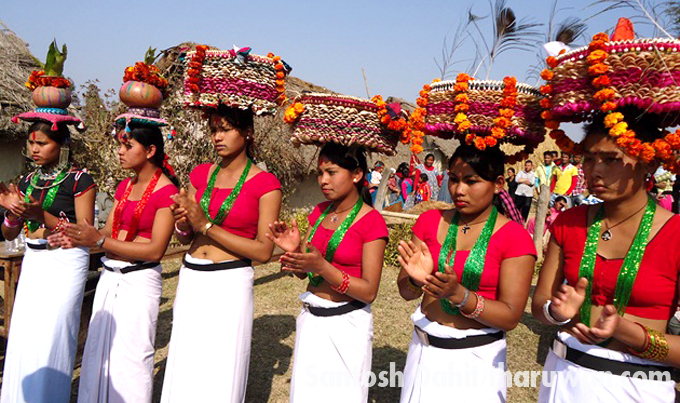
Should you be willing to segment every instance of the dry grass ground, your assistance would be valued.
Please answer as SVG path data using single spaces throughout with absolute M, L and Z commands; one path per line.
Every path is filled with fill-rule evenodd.
M 256 267 L 255 292 L 255 314 L 251 360 L 246 401 L 255 403 L 262 402 L 287 402 L 289 390 L 295 334 L 295 320 L 301 308 L 296 296 L 304 290 L 305 283 L 295 278 L 281 275 L 277 264 Z M 388 266 L 383 273 L 379 296 L 373 305 L 374 323 L 373 372 L 388 371 L 392 361 L 398 370 L 403 370 L 412 327 L 409 316 L 417 306 L 417 301 L 405 302 L 398 294 L 396 283 L 397 270 Z M 533 319 L 528 310 L 517 328 L 508 334 L 508 353 L 509 369 L 513 371 L 541 370 L 547 352 L 547 348 L 554 330 L 541 325 Z M 172 306 L 177 285 L 179 260 L 166 262 L 164 269 L 164 282 L 156 345 L 154 403 L 159 401 L 170 336 L 172 317 Z M 380 388 L 376 386 L 371 389 L 369 402 L 398 402 L 400 392 L 398 388 Z M 513 387 L 509 391 L 509 403 L 536 402 L 538 389 Z M 80 368 L 74 373 L 74 403 Z

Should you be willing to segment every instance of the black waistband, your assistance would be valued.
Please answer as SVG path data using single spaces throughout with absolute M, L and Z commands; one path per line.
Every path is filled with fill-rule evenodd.
M 637 372 L 642 372 L 646 374 L 648 379 L 657 379 L 651 375 L 655 373 L 673 370 L 670 367 L 644 364 L 640 364 L 618 361 L 594 356 L 565 345 L 566 349 L 566 354 L 565 359 L 573 363 L 582 367 L 598 371 L 606 371 L 618 376 L 632 377 Z
M 443 349 L 464 349 L 477 347 L 493 343 L 504 338 L 504 331 L 499 331 L 494 333 L 488 334 L 467 336 L 467 337 L 461 339 L 453 338 L 443 338 L 431 335 L 426 332 L 417 326 L 414 326 L 416 333 L 423 344 Z
M 302 303 L 308 311 L 315 316 L 326 317 L 341 315 L 357 310 L 362 309 L 368 304 L 355 300 L 341 306 L 332 308 L 327 308 L 315 307 L 311 306 L 307 303 Z
M 33 250 L 46 250 L 49 248 L 49 244 L 47 243 L 39 243 L 37 244 L 26 242 L 26 247 L 27 247 Z
M 201 271 L 216 271 L 248 267 L 252 266 L 252 261 L 249 259 L 243 259 L 231 261 L 208 264 L 197 264 L 186 262 L 186 256 L 183 260 L 183 265 L 187 268 L 194 270 Z
M 124 274 L 135 271 L 146 269 L 153 268 L 159 265 L 159 262 L 140 262 L 133 265 L 124 267 L 119 269 L 120 272 Z M 106 270 L 114 272 L 116 270 L 104 264 L 104 267 Z

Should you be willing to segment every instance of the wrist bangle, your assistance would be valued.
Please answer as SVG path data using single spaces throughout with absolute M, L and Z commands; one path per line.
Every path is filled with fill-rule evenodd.
M 472 319 L 476 319 L 480 316 L 484 309 L 485 305 L 485 301 L 484 297 L 483 297 L 476 292 L 473 292 L 477 299 L 477 303 L 475 308 L 473 312 L 469 314 L 467 314 L 461 310 L 460 311 L 460 312 L 464 317 Z
M 96 245 L 97 248 L 102 248 L 104 243 L 106 239 L 106 236 L 102 236 L 100 240 L 97 241 L 95 245 Z
M 11 220 L 8 216 L 9 211 L 5 211 L 3 224 L 8 228 L 12 229 L 17 227 L 21 225 L 22 224 L 22 220 L 19 216 L 19 218 L 15 220 Z
M 344 271 L 341 271 L 343 279 L 341 284 L 339 286 L 335 287 L 336 286 L 331 286 L 331 289 L 341 294 L 346 294 L 346 293 L 348 289 L 350 280 L 350 276 Z
M 646 335 L 645 345 L 642 351 L 640 351 L 630 348 L 627 350 L 632 354 L 644 359 L 646 359 L 661 362 L 665 361 L 668 355 L 669 351 L 668 341 L 663 333 L 645 326 L 636 322 L 636 324 L 643 328 Z
M 174 227 L 175 231 L 181 236 L 186 237 L 190 235 L 191 233 L 191 229 L 190 229 L 186 231 L 182 231 L 178 228 L 177 223 L 178 222 L 175 222 Z
M 460 303 L 453 305 L 460 309 L 466 305 L 469 299 L 470 293 L 470 291 L 466 288 L 465 287 L 464 297 Z
M 561 326 L 566 324 L 570 322 L 571 318 L 563 321 L 559 321 L 553 317 L 551 313 L 550 312 L 551 301 L 549 298 L 544 305 L 543 308 L 543 312 L 546 319 L 552 324 Z
M 201 230 L 201 233 L 205 236 L 207 237 L 207 233 L 210 228 L 212 228 L 214 224 L 210 221 L 209 220 Z

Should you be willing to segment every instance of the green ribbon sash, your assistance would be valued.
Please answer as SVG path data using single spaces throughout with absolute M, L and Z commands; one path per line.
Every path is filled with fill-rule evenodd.
M 477 291 L 479 286 L 484 267 L 485 259 L 490 239 L 498 217 L 498 212 L 495 206 L 492 206 L 492 210 L 464 265 L 464 269 L 459 283 L 471 291 Z M 439 272 L 444 273 L 447 260 L 452 267 L 455 260 L 459 214 L 460 213 L 456 212 L 450 225 L 439 255 L 438 264 L 438 268 Z M 447 314 L 454 315 L 461 315 L 460 310 L 451 304 L 449 300 L 445 299 L 440 300 L 442 308 Z
M 623 316 L 626 310 L 645 250 L 647 246 L 657 204 L 649 198 L 639 227 L 630 249 L 626 255 L 618 276 L 613 302 L 619 314 Z M 599 207 L 593 222 L 588 229 L 586 242 L 579 270 L 579 278 L 584 277 L 588 280 L 585 299 L 580 309 L 581 322 L 590 327 L 592 302 L 591 296 L 598 242 L 599 241 L 603 217 L 603 207 Z
M 348 215 L 343 221 L 339 227 L 335 230 L 328 243 L 324 257 L 327 262 L 332 262 L 335 253 L 346 233 L 356 218 L 363 205 L 363 201 L 360 195 L 357 201 Z M 331 203 L 319 217 L 316 221 L 309 235 L 307 242 L 309 244 L 312 240 L 317 229 L 328 214 L 333 208 L 333 203 Z M 310 284 L 315 287 L 319 286 L 323 281 L 323 277 L 317 276 L 310 272 L 307 273 Z
M 208 220 L 217 225 L 221 225 L 230 211 L 245 182 L 253 162 L 251 162 L 248 158 L 246 166 L 232 191 L 219 208 L 217 215 L 214 218 L 210 218 L 209 207 L 217 176 L 221 168 L 219 163 L 210 177 L 205 191 L 202 196 L 200 203 L 203 210 Z

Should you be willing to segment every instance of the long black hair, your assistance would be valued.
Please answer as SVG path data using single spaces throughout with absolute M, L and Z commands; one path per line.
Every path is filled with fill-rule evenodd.
M 324 157 L 334 164 L 344 169 L 351 171 L 358 169 L 363 173 L 363 176 L 355 185 L 360 196 L 367 205 L 372 206 L 372 199 L 367 187 L 365 186 L 368 169 L 365 152 L 363 148 L 355 147 L 351 148 L 330 142 L 324 145 L 320 151 L 319 158 Z
M 165 163 L 166 153 L 165 155 L 163 136 L 159 127 L 153 126 L 142 125 L 130 122 L 129 127 L 130 131 L 128 136 L 138 142 L 147 149 L 152 145 L 155 146 L 156 150 L 150 160 L 154 165 L 162 170 L 163 174 L 165 174 L 175 186 L 179 187 L 179 182 L 175 175 L 169 171 Z
M 462 144 L 457 148 L 449 161 L 449 170 L 458 158 L 470 165 L 479 177 L 488 182 L 495 182 L 499 176 L 504 177 L 504 153 L 497 147 L 488 147 L 484 150 L 479 150 L 473 145 Z M 501 215 L 506 213 L 499 195 L 495 194 L 492 201 Z

